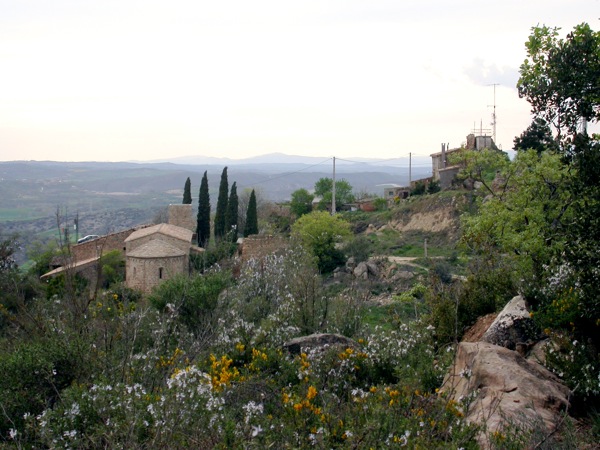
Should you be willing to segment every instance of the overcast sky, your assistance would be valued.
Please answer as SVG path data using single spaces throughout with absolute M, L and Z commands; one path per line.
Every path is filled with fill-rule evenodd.
M 387 158 L 438 152 L 443 141 L 458 147 L 475 126 L 491 129 L 495 85 L 498 143 L 506 150 L 531 121 L 529 105 L 518 96 L 515 86 L 531 27 L 540 24 L 562 27 L 563 35 L 583 21 L 598 29 L 600 13 L 599 0 L 196 0 L 192 1 L 116 0 L 0 0 L 0 160 L 116 161 L 157 159 L 189 155 L 224 156 L 239 158 L 274 152 L 312 156 Z

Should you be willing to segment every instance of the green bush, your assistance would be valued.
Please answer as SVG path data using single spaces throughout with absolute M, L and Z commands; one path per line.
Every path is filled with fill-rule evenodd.
M 230 274 L 226 272 L 214 273 L 189 277 L 184 275 L 177 276 L 164 282 L 154 289 L 148 299 L 151 305 L 163 313 L 168 308 L 177 313 L 179 321 L 186 326 L 189 331 L 195 334 L 201 333 L 212 324 L 214 312 L 217 306 L 219 295 L 231 282 Z
M 59 400 L 62 390 L 68 386 L 76 379 L 83 369 L 82 353 L 72 344 L 64 340 L 64 336 L 57 336 L 52 338 L 22 343 L 9 352 L 5 352 L 0 355 L 0 403 L 2 410 L 0 417 L 0 436 L 7 436 L 10 429 L 23 429 L 25 415 L 36 415 Z

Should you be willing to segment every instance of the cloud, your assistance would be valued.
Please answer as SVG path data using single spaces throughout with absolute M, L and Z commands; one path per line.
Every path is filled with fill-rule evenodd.
M 479 85 L 488 85 L 497 83 L 504 87 L 516 89 L 516 85 L 519 78 L 519 72 L 517 68 L 506 66 L 499 67 L 495 64 L 489 63 L 480 58 L 475 58 L 470 66 L 466 67 L 463 72 L 470 80 Z

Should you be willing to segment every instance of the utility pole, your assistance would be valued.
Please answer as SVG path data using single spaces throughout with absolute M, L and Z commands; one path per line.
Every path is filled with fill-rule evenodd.
M 336 214 L 336 178 L 335 163 L 336 159 L 334 155 L 333 160 L 333 173 L 332 194 L 332 201 L 331 214 L 334 215 Z

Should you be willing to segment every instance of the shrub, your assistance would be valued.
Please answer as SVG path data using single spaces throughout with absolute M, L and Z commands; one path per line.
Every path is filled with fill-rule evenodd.
M 226 272 L 221 272 L 189 277 L 181 275 L 165 281 L 156 288 L 149 297 L 150 303 L 161 312 L 168 308 L 177 311 L 179 320 L 188 330 L 196 335 L 212 328 L 213 314 L 216 308 L 219 295 L 231 282 L 230 274 Z

